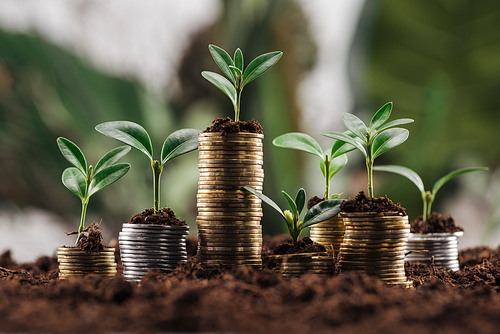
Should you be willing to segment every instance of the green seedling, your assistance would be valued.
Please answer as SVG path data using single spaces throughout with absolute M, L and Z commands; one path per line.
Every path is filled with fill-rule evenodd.
M 447 174 L 436 181 L 433 186 L 432 191 L 426 191 L 422 180 L 418 174 L 409 168 L 403 166 L 391 165 L 386 165 L 384 166 L 378 166 L 374 167 L 375 170 L 395 173 L 405 177 L 415 184 L 420 191 L 423 202 L 423 221 L 427 220 L 431 213 L 431 206 L 439 189 L 446 183 L 452 179 L 462 174 L 477 171 L 485 171 L 489 169 L 486 167 L 474 167 L 458 169 Z
M 233 105 L 235 113 L 235 121 L 239 121 L 241 94 L 244 86 L 263 74 L 279 61 L 283 53 L 279 51 L 267 53 L 254 58 L 245 68 L 243 54 L 239 48 L 235 50 L 234 59 L 224 50 L 217 46 L 210 44 L 209 50 L 214 60 L 226 77 L 216 73 L 208 71 L 202 71 L 202 76 L 218 88 L 229 97 Z
M 355 147 L 344 142 L 339 141 L 335 141 L 330 151 L 330 157 L 328 154 L 324 154 L 318 142 L 310 136 L 304 133 L 292 132 L 277 137 L 272 141 L 275 146 L 294 149 L 302 151 L 315 155 L 319 157 L 319 165 L 325 180 L 325 188 L 324 199 L 335 199 L 340 197 L 340 194 L 333 194 L 330 198 L 330 185 L 332 177 L 342 169 L 347 164 L 348 160 L 345 154 L 355 149 Z
M 153 173 L 153 187 L 154 203 L 153 205 L 155 214 L 159 212 L 160 204 L 160 179 L 165 163 L 179 156 L 194 150 L 198 149 L 198 136 L 201 131 L 194 129 L 184 129 L 178 130 L 169 135 L 164 142 L 162 147 L 160 160 L 153 160 L 153 149 L 150 137 L 146 130 L 141 126 L 133 122 L 125 121 L 115 121 L 98 124 L 95 128 L 98 132 L 127 144 L 145 154 L 150 160 Z
M 130 164 L 126 163 L 115 164 L 130 151 L 130 147 L 126 146 L 119 147 L 112 150 L 105 154 L 97 163 L 94 168 L 92 165 L 88 166 L 85 156 L 78 146 L 66 138 L 58 137 L 57 143 L 62 154 L 74 167 L 70 167 L 64 170 L 62 176 L 62 183 L 71 191 L 81 199 L 82 207 L 81 219 L 78 233 L 84 232 L 85 219 L 88 203 L 91 196 L 100 190 L 114 183 L 124 176 L 130 169 Z
M 368 127 L 364 123 L 364 122 L 353 114 L 345 113 L 341 116 L 344 124 L 348 130 L 348 133 L 329 132 L 319 133 L 322 135 L 350 144 L 362 152 L 365 158 L 368 176 L 368 197 L 373 197 L 373 166 L 375 158 L 406 141 L 409 135 L 409 130 L 402 128 L 395 128 L 395 126 L 412 123 L 412 119 L 405 118 L 396 120 L 386 123 L 391 114 L 393 105 L 392 102 L 388 102 L 378 110 L 372 118 Z M 331 156 L 332 159 L 336 156 Z
M 303 221 L 300 221 L 300 215 L 304 208 L 306 200 L 306 191 L 302 188 L 299 190 L 294 201 L 284 190 L 282 193 L 286 199 L 289 205 L 291 210 L 281 210 L 277 204 L 265 195 L 248 186 L 244 186 L 243 188 L 252 194 L 256 196 L 276 210 L 286 222 L 290 236 L 292 237 L 293 243 L 297 243 L 299 237 L 303 229 L 310 226 L 332 218 L 341 211 L 340 206 L 343 200 L 337 199 L 326 200 L 315 205 L 308 210 L 305 215 Z

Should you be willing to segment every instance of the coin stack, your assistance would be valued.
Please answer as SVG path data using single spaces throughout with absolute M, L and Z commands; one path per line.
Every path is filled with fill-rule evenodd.
M 189 232 L 189 226 L 175 226 L 144 224 L 135 224 L 125 223 L 119 235 L 120 254 L 124 269 L 123 276 L 130 281 L 139 281 L 146 274 L 149 269 L 155 268 L 164 273 L 168 273 L 174 270 L 179 262 L 183 262 L 187 261 L 186 237 Z
M 376 276 L 386 283 L 410 287 L 413 283 L 406 280 L 405 273 L 404 263 L 405 255 L 405 244 L 408 239 L 410 231 L 410 227 L 407 216 L 403 216 L 374 213 L 341 213 L 344 220 L 345 228 L 344 240 L 341 246 L 340 253 L 340 267 L 342 271 L 357 271 Z
M 337 216 L 330 219 L 320 223 L 311 226 L 310 231 L 310 236 L 313 241 L 321 244 L 325 246 L 332 246 L 335 253 L 338 253 L 343 240 L 345 228 L 343 218 Z
M 320 253 L 307 253 L 284 255 L 272 255 L 270 259 L 275 259 L 277 267 L 282 276 L 287 278 L 292 277 L 297 277 L 307 272 L 325 276 L 330 276 L 334 274 L 335 267 L 334 262 L 333 254 L 329 254 L 325 251 Z
M 102 251 L 89 253 L 80 249 L 79 247 L 60 247 L 57 252 L 57 258 L 59 265 L 59 279 L 65 279 L 71 276 L 80 276 L 88 274 L 94 274 L 100 276 L 114 276 L 117 272 L 115 258 L 115 248 L 105 248 Z
M 405 251 L 410 252 L 405 259 L 407 261 L 417 261 L 423 263 L 430 264 L 433 262 L 436 267 L 443 267 L 449 270 L 458 271 L 460 268 L 458 258 L 458 237 L 463 235 L 463 232 L 456 232 L 454 233 L 430 233 L 426 234 L 414 233 L 410 233 L 408 241 L 406 244 Z
M 207 266 L 219 265 L 227 267 L 249 265 L 259 269 L 262 265 L 262 229 L 260 223 L 262 215 L 261 200 L 245 191 L 240 189 L 244 186 L 249 186 L 258 191 L 262 191 L 264 174 L 263 165 L 262 134 L 246 133 L 234 133 L 223 136 L 219 133 L 201 133 L 199 137 L 199 179 L 197 199 L 198 252 Z

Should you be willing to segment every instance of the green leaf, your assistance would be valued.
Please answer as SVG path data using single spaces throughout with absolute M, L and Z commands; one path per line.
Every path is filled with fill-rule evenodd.
M 242 51 L 238 48 L 237 48 L 234 55 L 234 65 L 243 73 L 244 64 L 244 60 Z
M 292 196 L 288 195 L 285 191 L 282 191 L 283 196 L 284 196 L 288 203 L 290 207 L 293 214 L 295 220 L 296 220 L 297 222 L 298 218 L 297 206 L 295 202 L 291 197 Z
M 376 171 L 382 171 L 395 173 L 405 177 L 415 184 L 421 193 L 421 194 L 425 194 L 425 190 L 423 182 L 419 175 L 415 172 L 409 168 L 403 166 L 393 165 L 385 165 L 381 166 L 375 166 L 372 168 Z
M 86 195 L 86 178 L 84 174 L 77 168 L 73 167 L 69 167 L 63 171 L 62 178 L 62 182 L 66 187 L 76 195 L 84 202 Z
M 357 148 L 343 141 L 335 141 L 331 149 L 330 159 L 334 159 Z M 343 133 L 349 136 L 357 138 L 356 136 L 349 131 L 346 131 Z
M 278 51 L 272 52 L 261 55 L 252 60 L 248 66 L 244 70 L 242 87 L 244 86 L 258 77 L 263 74 L 279 61 L 283 53 Z
M 304 189 L 302 188 L 300 188 L 296 196 L 295 202 L 297 209 L 298 214 L 299 216 L 305 206 L 306 194 L 306 193 Z
M 94 174 L 99 172 L 102 169 L 110 166 L 116 163 L 131 150 L 131 146 L 122 146 L 112 150 L 107 153 L 99 160 L 94 169 Z
M 174 132 L 168 136 L 163 144 L 161 155 L 162 166 L 167 162 L 181 155 L 192 151 L 198 149 L 198 136 L 202 131 L 195 129 L 182 129 Z
M 235 77 L 236 78 L 238 79 L 242 77 L 242 73 L 240 69 L 234 66 L 231 66 L 229 67 L 230 69 L 233 73 Z M 235 81 L 235 86 L 239 85 L 237 84 L 238 80 Z
M 458 176 L 465 173 L 476 171 L 486 171 L 489 169 L 486 167 L 471 167 L 467 168 L 464 168 L 453 171 L 444 176 L 438 180 L 436 182 L 433 187 L 432 192 L 433 196 L 435 196 L 437 192 L 445 183 Z
M 388 119 L 390 117 L 393 106 L 393 102 L 388 102 L 378 110 L 372 118 L 370 122 L 370 132 L 378 128 L 384 124 Z
M 322 159 L 324 159 L 323 152 L 317 141 L 310 136 L 303 133 L 293 132 L 291 133 L 287 133 L 277 137 L 273 140 L 273 144 L 278 147 L 289 148 L 299 150 L 319 156 Z
M 276 203 L 269 198 L 263 194 L 248 186 L 243 186 L 244 189 L 257 197 L 267 204 L 269 205 L 278 212 L 279 212 L 282 217 L 286 220 L 285 216 L 283 212 Z
M 372 160 L 389 150 L 401 144 L 406 141 L 409 135 L 409 131 L 407 129 L 399 128 L 392 128 L 394 129 L 389 129 L 383 132 L 378 134 L 373 141 L 372 148 Z
M 112 121 L 114 122 L 109 122 L 98 124 L 95 128 L 98 132 L 127 144 L 143 153 L 153 162 L 153 151 L 150 136 L 144 128 L 138 124 L 128 121 Z
M 231 99 L 232 104 L 236 107 L 237 101 L 237 93 L 235 88 L 229 80 L 222 76 L 216 73 L 207 71 L 204 71 L 200 74 L 206 79 L 218 88 Z
M 214 60 L 218 66 L 227 77 L 234 83 L 236 81 L 232 71 L 230 70 L 229 66 L 233 66 L 235 65 L 229 54 L 226 51 L 219 47 L 215 45 L 211 44 L 210 46 L 209 44 L 209 50 Z
M 344 142 L 353 146 L 363 153 L 364 156 L 367 157 L 367 153 L 365 149 L 362 144 L 358 141 L 356 139 L 358 138 L 351 138 L 350 136 L 343 133 L 333 132 L 324 132 L 320 133 L 320 135 L 337 140 L 338 141 Z
M 414 122 L 414 120 L 412 119 L 406 118 L 402 118 L 404 119 L 400 119 L 392 121 L 384 125 L 378 129 L 373 132 L 372 133 L 372 137 L 375 137 L 377 134 L 382 132 L 392 127 L 407 124 Z
M 353 114 L 345 113 L 343 114 L 342 115 L 342 119 L 344 124 L 349 131 L 350 131 L 364 142 L 366 143 L 367 139 L 366 135 L 368 130 L 367 130 L 366 126 L 363 121 Z
M 130 170 L 130 164 L 126 163 L 121 163 L 104 168 L 95 175 L 90 184 L 88 197 L 119 180 L 121 178 Z
M 64 157 L 85 175 L 88 173 L 87 164 L 85 157 L 83 153 L 76 144 L 69 140 L 63 137 L 57 138 L 57 143 L 61 152 Z
M 346 155 L 342 155 L 334 159 L 330 162 L 330 172 L 329 170 L 330 179 L 337 173 L 347 164 L 348 160 L 347 156 Z
M 303 228 L 319 223 L 332 218 L 338 214 L 341 210 L 339 205 L 344 201 L 339 199 L 333 199 L 331 200 L 326 200 L 315 205 L 306 213 L 303 224 Z

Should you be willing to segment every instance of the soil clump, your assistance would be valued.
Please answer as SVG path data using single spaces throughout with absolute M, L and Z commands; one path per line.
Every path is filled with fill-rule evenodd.
M 374 212 L 378 213 L 397 212 L 401 215 L 406 216 L 405 208 L 404 208 L 399 204 L 394 204 L 387 196 L 378 198 L 371 198 L 366 196 L 362 190 L 353 200 L 344 201 L 340 206 L 343 212 L 351 213 L 356 212 Z
M 202 133 L 207 133 L 220 132 L 222 136 L 224 136 L 229 133 L 236 133 L 243 132 L 250 133 L 263 134 L 263 130 L 262 126 L 255 118 L 250 121 L 234 121 L 228 117 L 226 118 L 217 118 L 213 121 L 211 126 L 206 128 Z
M 325 198 L 319 198 L 318 196 L 314 196 L 309 199 L 306 205 L 306 206 L 308 210 L 315 205 L 324 201 L 325 201 Z
M 152 208 L 147 209 L 141 213 L 132 216 L 129 223 L 132 224 L 154 224 L 158 225 L 179 226 L 187 226 L 186 221 L 178 219 L 173 211 L 170 208 L 166 207 L 159 210 L 157 214 L 154 213 L 154 209 Z
M 454 220 L 451 216 L 447 216 L 439 214 L 440 213 L 433 212 L 424 222 L 422 214 L 416 218 L 411 224 L 411 233 L 451 233 L 463 231 L 462 227 L 457 226 Z
M 299 240 L 295 244 L 290 241 L 285 242 L 279 245 L 273 250 L 272 255 L 298 254 L 301 253 L 311 253 L 326 252 L 326 248 L 322 245 L 313 241 L 313 240 L 308 237 L 305 237 Z

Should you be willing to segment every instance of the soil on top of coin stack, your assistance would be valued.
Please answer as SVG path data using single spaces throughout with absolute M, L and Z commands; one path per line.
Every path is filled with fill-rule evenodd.
M 186 221 L 178 219 L 173 211 L 170 208 L 166 207 L 161 209 L 156 215 L 153 208 L 147 209 L 141 213 L 135 215 L 131 217 L 130 224 L 154 224 L 158 225 L 179 226 L 186 226 Z
M 399 204 L 394 204 L 387 196 L 383 197 L 375 198 L 371 198 L 366 196 L 362 190 L 353 200 L 344 201 L 340 206 L 342 211 L 350 213 L 357 212 L 374 212 L 378 213 L 397 212 L 401 215 L 406 216 L 405 208 L 404 208 Z
M 98 252 L 104 249 L 105 245 L 103 243 L 103 239 L 102 234 L 100 230 L 103 230 L 96 221 L 91 224 L 86 228 L 85 228 L 83 232 L 79 234 L 77 243 L 74 247 L 80 248 L 84 251 L 89 253 L 94 252 Z M 72 235 L 79 233 L 76 231 L 66 233 L 66 235 Z
M 411 233 L 451 233 L 463 231 L 462 227 L 457 226 L 454 220 L 451 216 L 447 216 L 439 214 L 440 213 L 433 212 L 424 222 L 422 214 L 416 218 L 411 224 Z
M 318 196 L 314 196 L 308 200 L 307 205 L 306 205 L 308 210 L 315 205 L 324 201 L 325 201 L 325 198 L 319 198 Z
M 288 241 L 279 245 L 274 249 L 272 254 L 275 255 L 295 254 L 304 253 L 311 253 L 326 252 L 326 248 L 322 245 L 313 241 L 309 237 L 305 237 L 295 243 Z
M 255 118 L 250 121 L 234 121 L 228 117 L 226 118 L 216 118 L 213 122 L 211 126 L 206 128 L 202 133 L 207 133 L 220 132 L 222 136 L 224 136 L 229 133 L 238 133 L 243 132 L 250 133 L 263 134 L 263 130 L 262 126 Z

